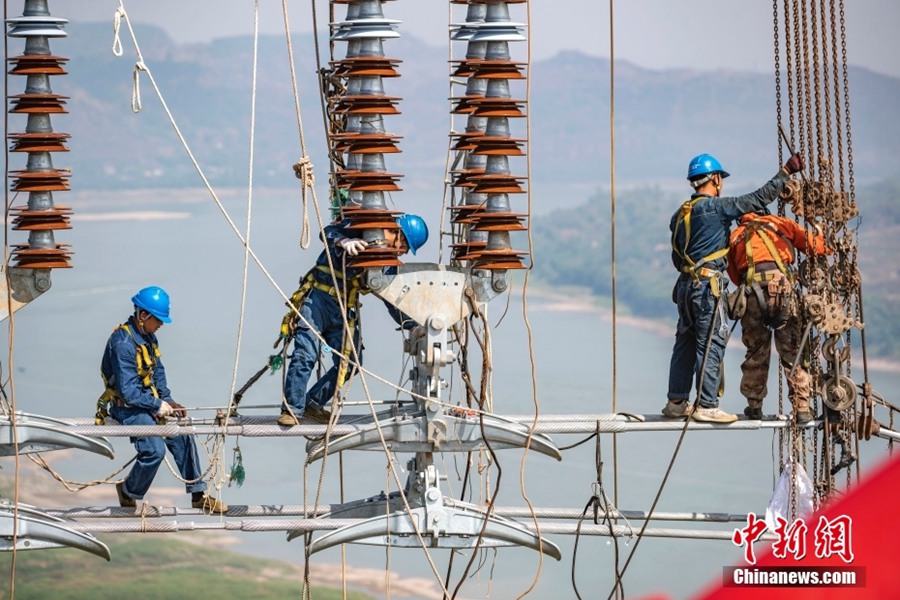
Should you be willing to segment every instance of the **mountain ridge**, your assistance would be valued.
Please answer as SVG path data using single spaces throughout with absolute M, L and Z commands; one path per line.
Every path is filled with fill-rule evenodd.
M 622 183 L 664 184 L 680 180 L 688 159 L 699 152 L 712 152 L 727 164 L 736 181 L 764 182 L 779 165 L 774 76 L 730 70 L 654 70 L 616 60 L 616 176 Z M 108 24 L 70 23 L 66 40 L 54 40 L 53 52 L 70 57 L 68 76 L 51 79 L 54 92 L 71 96 L 68 114 L 53 118 L 54 129 L 71 133 L 71 154 L 54 156 L 56 162 L 73 170 L 73 187 L 88 189 L 201 185 L 154 93 L 147 73 L 140 74 L 141 113 L 131 114 L 136 54 L 130 40 L 120 33 L 125 55 L 113 57 Z M 243 186 L 247 178 L 251 96 L 252 37 L 236 36 L 190 45 L 178 45 L 162 30 L 152 26 L 135 26 L 142 57 L 204 171 L 214 185 Z M 610 180 L 609 59 L 567 51 L 534 63 L 530 70 L 531 180 L 540 187 L 602 187 Z M 442 189 L 450 123 L 448 98 L 462 91 L 449 83 L 446 52 L 409 36 L 385 42 L 386 56 L 401 59 L 401 77 L 385 79 L 386 94 L 400 96 L 400 115 L 385 117 L 386 128 L 400 136 L 401 154 L 388 157 L 390 170 L 406 174 L 402 184 L 412 197 Z M 282 36 L 260 36 L 258 61 L 255 182 L 275 187 L 294 186 L 292 167 L 301 154 L 286 47 Z M 855 174 L 859 181 L 877 180 L 892 169 L 900 144 L 900 120 L 894 118 L 893 98 L 900 96 L 900 80 L 858 67 L 850 67 Z M 307 150 L 323 177 L 327 164 L 318 89 L 312 33 L 292 37 Z M 511 127 L 524 134 L 524 119 L 512 119 Z M 513 96 L 525 95 L 525 86 L 513 81 Z M 16 78 L 11 79 L 10 90 L 16 91 Z

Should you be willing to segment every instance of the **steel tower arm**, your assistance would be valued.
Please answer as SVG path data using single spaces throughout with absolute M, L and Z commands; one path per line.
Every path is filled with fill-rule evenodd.
M 112 459 L 115 455 L 112 446 L 105 438 L 88 436 L 66 431 L 69 425 L 62 421 L 38 415 L 16 412 L 14 437 L 12 418 L 8 415 L 0 415 L 0 456 L 11 456 L 16 454 L 17 448 L 19 454 L 42 452 L 70 448 L 89 451 Z
M 66 526 L 68 521 L 40 512 L 32 507 L 19 504 L 17 512 L 9 502 L 2 502 L 0 506 L 0 551 L 18 551 L 69 547 L 85 551 L 110 561 L 111 557 L 108 547 L 92 536 L 72 529 Z M 13 544 L 13 535 L 14 529 L 16 536 Z
M 322 441 L 312 441 L 307 444 L 308 460 L 312 461 L 337 452 L 352 449 L 381 449 L 382 438 L 391 450 L 399 452 L 466 452 L 486 447 L 488 442 L 496 448 L 527 448 L 562 461 L 562 455 L 551 439 L 545 435 L 533 434 L 529 442 L 528 427 L 517 423 L 512 423 L 490 415 L 479 416 L 464 414 L 452 414 L 455 409 L 451 410 L 427 419 L 425 415 L 401 415 L 368 425 L 363 429 L 329 441 L 327 445 Z
M 8 268 L 8 278 L 5 266 L 0 266 L 0 321 L 7 319 L 12 314 L 23 307 L 51 288 L 50 269 L 40 269 L 12 267 Z
M 424 492 L 414 483 L 408 497 L 411 507 L 409 511 L 404 510 L 397 495 L 377 497 L 352 503 L 331 516 L 346 518 L 349 513 L 361 514 L 375 511 L 384 513 L 327 533 L 309 544 L 310 554 L 341 544 L 350 543 L 411 548 L 420 547 L 423 541 L 429 548 L 459 548 L 524 546 L 561 560 L 561 552 L 558 546 L 538 536 L 516 521 L 493 515 L 487 517 L 484 511 L 470 504 L 445 498 L 437 485 L 437 472 L 432 465 L 424 470 Z M 290 531 L 287 537 L 288 541 L 304 535 L 305 531 Z M 423 539 L 420 543 L 417 531 Z

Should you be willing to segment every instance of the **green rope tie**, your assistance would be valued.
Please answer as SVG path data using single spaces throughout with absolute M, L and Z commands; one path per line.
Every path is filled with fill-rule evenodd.
M 242 455 L 239 447 L 235 446 L 232 466 L 230 472 L 228 485 L 230 488 L 233 482 L 239 487 L 242 486 L 245 480 L 245 470 L 242 463 Z
M 270 374 L 274 374 L 276 372 L 282 367 L 284 363 L 284 357 L 280 354 L 276 354 L 269 357 L 269 364 Z

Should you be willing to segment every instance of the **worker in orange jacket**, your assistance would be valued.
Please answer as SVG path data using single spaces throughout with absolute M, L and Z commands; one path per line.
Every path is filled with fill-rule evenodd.
M 738 293 L 743 293 L 746 305 L 740 318 L 742 327 L 742 341 L 746 349 L 740 388 L 748 403 L 743 413 L 750 419 L 761 419 L 763 400 L 766 396 L 773 333 L 781 364 L 788 376 L 788 389 L 796 423 L 803 424 L 812 420 L 809 403 L 811 398 L 811 377 L 799 360 L 798 352 L 802 344 L 802 331 L 797 304 L 797 289 L 793 265 L 798 251 L 813 255 L 832 254 L 821 233 L 810 232 L 790 218 L 769 214 L 767 210 L 743 215 L 730 237 L 727 271 L 732 281 L 740 286 Z

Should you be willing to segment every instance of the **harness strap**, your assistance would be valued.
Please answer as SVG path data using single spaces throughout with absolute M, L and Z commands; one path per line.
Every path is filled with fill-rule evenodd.
M 762 288 L 759 281 L 755 280 L 747 287 L 752 290 L 757 299 L 758 305 L 763 316 L 763 322 L 769 327 L 773 329 L 779 329 L 787 320 L 790 315 L 792 301 L 792 297 L 790 293 L 786 293 L 783 299 L 783 303 L 780 305 L 771 303 L 774 299 L 770 294 L 768 299 Z
M 791 296 L 789 292 L 783 297 L 780 307 L 776 298 L 771 295 L 768 302 L 760 284 L 766 281 L 768 291 L 772 282 L 783 276 L 787 279 L 789 291 L 794 285 L 794 276 L 792 270 L 784 263 L 774 243 L 773 234 L 781 237 L 792 254 L 791 264 L 795 255 L 792 243 L 774 226 L 757 218 L 746 223 L 743 237 L 748 265 L 745 278 L 747 286 L 755 293 L 760 309 L 764 315 L 764 321 L 770 328 L 777 329 L 782 326 L 789 316 L 791 308 Z M 752 235 L 757 235 L 763 243 L 778 269 L 773 271 L 756 272 L 751 240 Z
M 138 344 L 136 339 L 128 324 L 121 324 L 114 332 L 120 329 L 124 330 L 131 338 L 135 345 L 135 356 L 137 373 L 143 385 L 150 390 L 154 398 L 159 398 L 159 393 L 153 381 L 153 372 L 157 359 L 162 356 L 157 344 Z M 109 404 L 113 402 L 118 407 L 126 406 L 127 402 L 121 396 L 113 383 L 107 379 L 106 375 L 101 371 L 101 376 L 104 382 L 105 390 L 97 400 L 97 410 L 95 414 L 95 424 L 100 425 L 104 424 L 107 416 Z
M 681 269 L 682 272 L 691 274 L 695 280 L 700 276 L 711 277 L 711 275 L 702 275 L 699 273 L 703 264 L 725 256 L 728 252 L 728 246 L 715 251 L 695 262 L 688 255 L 687 249 L 690 242 L 691 230 L 691 219 L 692 211 L 696 203 L 705 196 L 701 196 L 684 202 L 677 218 L 672 238 L 673 251 L 682 259 L 683 263 Z M 677 233 L 679 226 L 683 223 L 685 234 L 683 247 L 679 248 L 676 243 Z
M 778 229 L 768 223 L 762 222 L 756 218 L 746 223 L 743 235 L 748 266 L 746 274 L 746 280 L 748 284 L 755 280 L 761 281 L 756 278 L 751 239 L 752 235 L 757 235 L 763 243 L 777 266 L 779 271 L 787 277 L 790 283 L 794 283 L 793 271 L 785 264 L 775 246 L 771 234 L 777 235 L 784 240 L 792 255 L 791 264 L 793 260 L 793 246 L 788 239 L 784 237 Z M 773 278 L 771 276 L 763 280 L 767 281 Z
M 337 298 L 339 291 L 335 286 L 318 281 L 315 276 L 315 270 L 334 276 L 339 279 L 345 279 L 342 273 L 336 272 L 332 274 L 328 267 L 323 265 L 317 265 L 305 274 L 297 290 L 292 294 L 289 305 L 295 309 L 287 312 L 283 318 L 280 330 L 280 339 L 274 343 L 276 347 L 280 340 L 290 338 L 295 330 L 300 308 L 310 290 L 315 289 Z M 362 290 L 362 275 L 358 274 L 349 279 L 349 287 L 345 288 L 347 293 L 347 309 L 355 309 L 358 304 L 358 297 L 360 293 L 365 294 L 369 290 Z
M 691 274 L 695 279 L 701 277 L 708 278 L 712 278 L 721 276 L 721 272 L 717 270 L 706 267 L 696 267 L 692 268 L 688 267 L 687 268 L 683 267 L 682 272 L 687 274 Z
M 359 302 L 359 296 L 370 292 L 362 284 L 362 273 L 346 278 L 342 272 L 332 272 L 326 265 L 317 265 L 308 272 L 301 281 L 300 287 L 292 294 L 290 304 L 295 310 L 291 310 L 283 317 L 280 333 L 280 338 L 276 341 L 275 346 L 281 341 L 291 338 L 296 330 L 299 310 L 304 300 L 312 289 L 316 289 L 337 299 L 340 290 L 334 286 L 318 281 L 315 277 L 316 270 L 345 281 L 347 320 L 347 326 L 340 351 L 341 355 L 341 361 L 339 366 L 336 389 L 340 389 L 345 383 L 349 373 L 349 359 L 351 354 L 358 322 L 357 310 Z
M 781 275 L 779 271 L 765 271 L 763 272 L 758 272 L 753 275 L 752 280 L 756 282 L 767 282 L 772 280 Z

